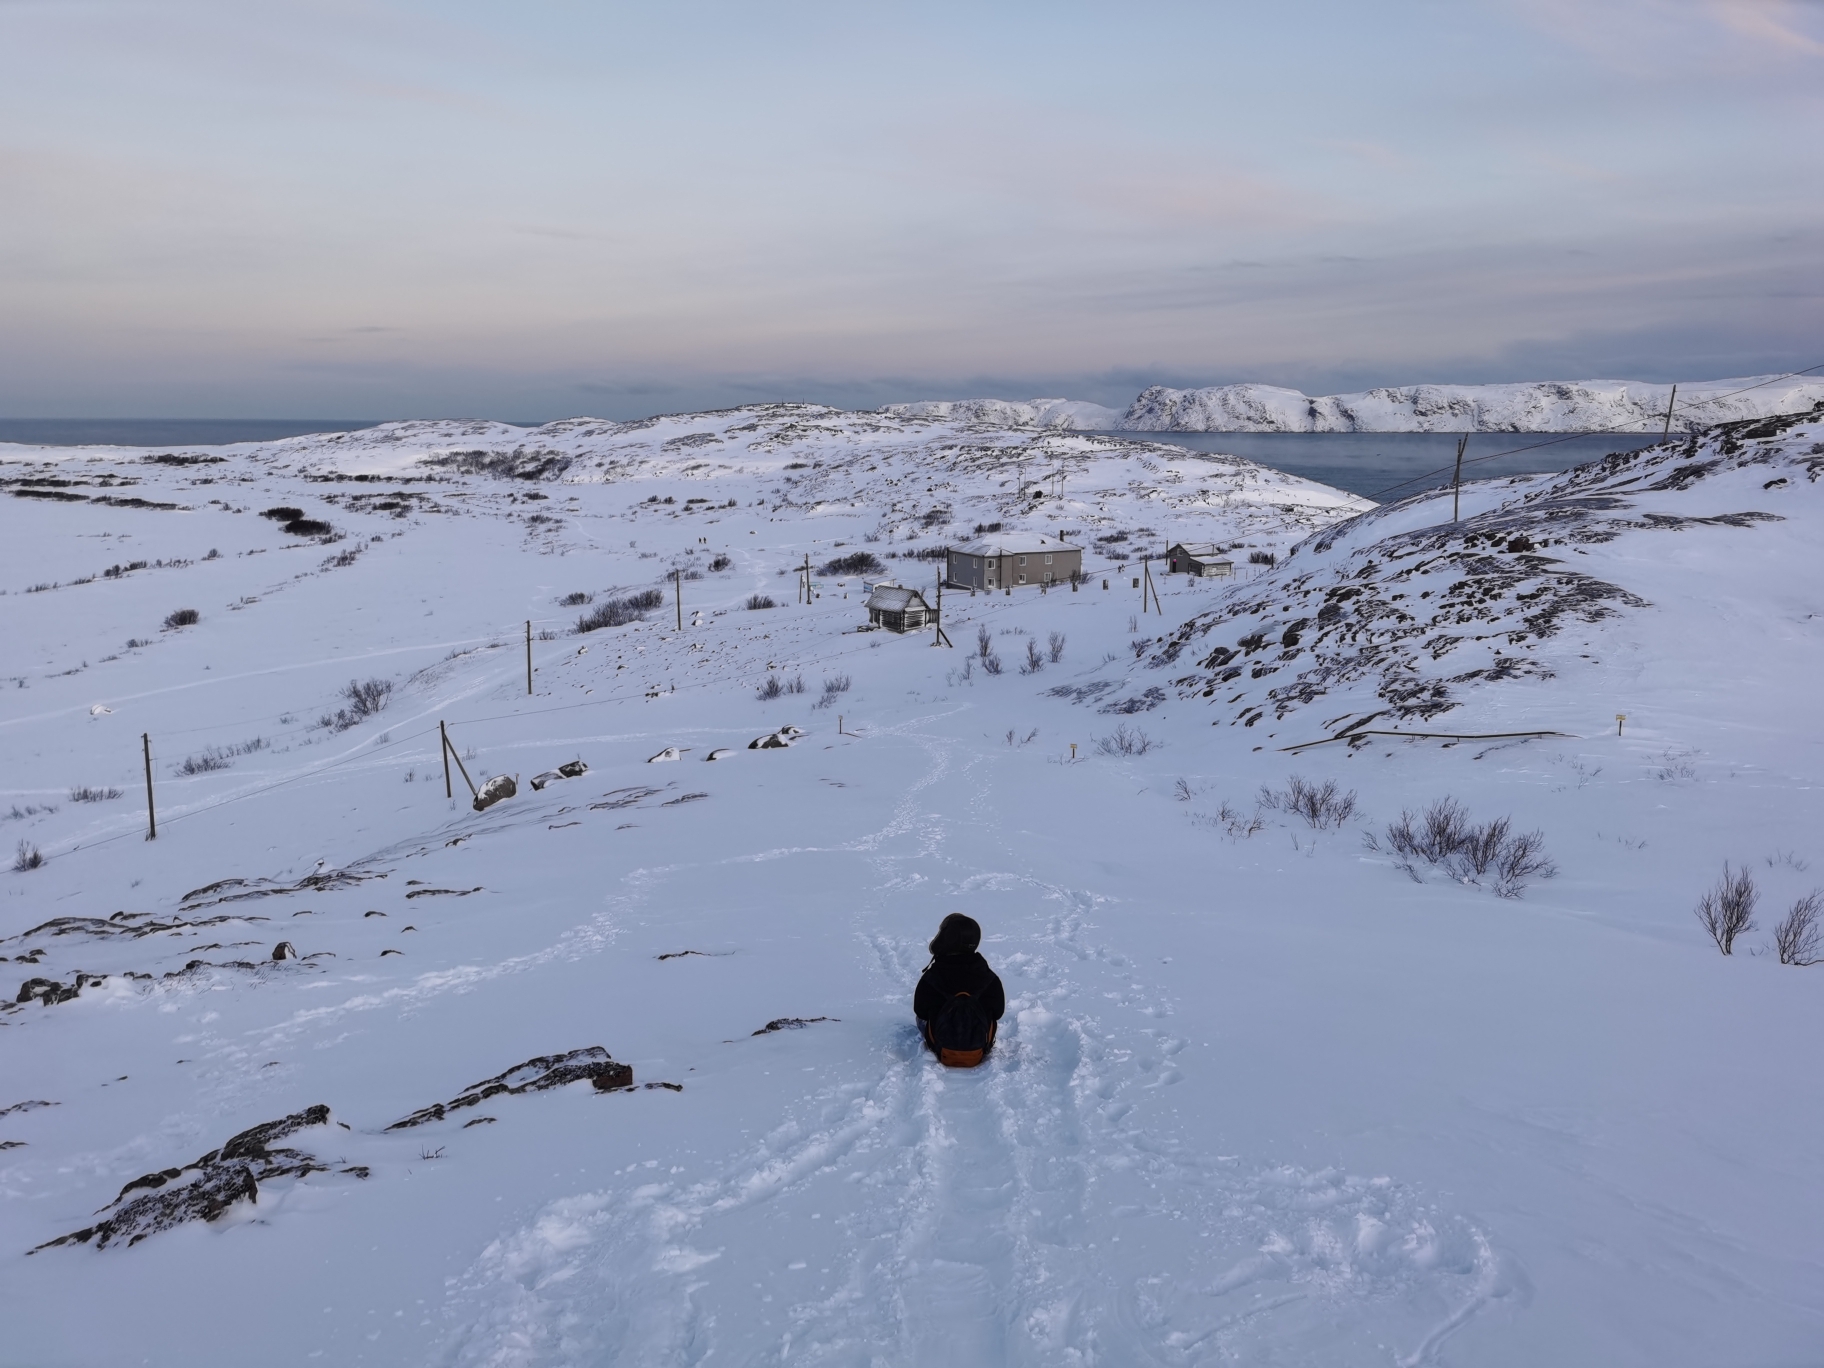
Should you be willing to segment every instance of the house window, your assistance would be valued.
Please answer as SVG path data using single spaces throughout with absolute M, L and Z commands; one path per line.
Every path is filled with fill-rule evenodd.
M 1026 577 L 1023 573 L 1018 576 L 1017 582 L 1021 584 L 1026 583 Z
M 1018 563 L 1020 566 L 1024 566 L 1028 559 L 1023 555 L 1018 557 Z
M 1044 556 L 1044 564 L 1049 565 L 1053 564 L 1053 557 L 1050 553 Z

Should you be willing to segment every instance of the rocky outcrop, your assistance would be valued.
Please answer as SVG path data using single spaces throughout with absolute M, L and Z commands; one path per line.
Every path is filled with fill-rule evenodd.
M 445 1119 L 452 1112 L 472 1107 L 489 1098 L 503 1094 L 516 1095 L 553 1089 L 588 1079 L 599 1089 L 629 1086 L 634 1082 L 631 1066 L 613 1060 L 605 1048 L 594 1045 L 559 1055 L 535 1057 L 496 1076 L 469 1086 L 448 1103 L 436 1103 L 415 1112 L 386 1128 L 390 1131 L 409 1128 Z
M 103 1211 L 112 1209 L 112 1214 L 93 1225 L 46 1242 L 30 1252 L 61 1245 L 93 1243 L 98 1249 L 114 1244 L 135 1245 L 151 1235 L 191 1221 L 216 1221 L 239 1202 L 258 1203 L 260 1184 L 284 1176 L 302 1177 L 333 1168 L 309 1152 L 275 1143 L 305 1130 L 330 1125 L 330 1107 L 320 1104 L 235 1134 L 221 1147 L 180 1168 L 167 1168 L 129 1181 Z M 365 1179 L 369 1170 L 358 1165 L 341 1168 L 340 1172 Z

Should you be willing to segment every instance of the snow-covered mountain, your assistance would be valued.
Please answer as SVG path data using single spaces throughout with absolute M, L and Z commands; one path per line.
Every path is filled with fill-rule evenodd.
M 1824 1315 L 1821 1095 L 1803 1071 L 1824 1019 L 1819 976 L 1769 951 L 1772 929 L 1819 880 L 1824 735 L 1812 697 L 1824 660 L 1824 420 L 1743 423 L 1559 475 L 1465 485 L 1461 522 L 1435 494 L 1383 507 L 1231 458 L 1056 428 L 772 405 L 627 423 L 421 423 L 223 448 L 0 448 L 0 839 L 0 1148 L 0 1312 L 7 1362 L 194 1366 L 995 1363 L 1601 1364 L 1613 1368 L 1809 1362 Z M 1076 587 L 943 597 L 948 640 L 864 630 L 863 580 L 932 584 L 935 550 L 998 523 L 1002 539 L 1081 544 L 1090 574 Z M 940 917 L 977 916 L 1010 1005 L 985 1068 L 946 1072 L 920 1051 L 908 1005 Z M 1691 913 L 1728 861 L 1756 882 L 1760 922 L 1723 958 Z M 1453 799 L 1479 836 L 1439 862 L 1390 846 L 1389 830 Z M 1135 564 L 1175 539 L 1230 547 L 1240 578 L 1196 581 Z M 506 776 L 517 794 L 478 813 L 468 791 Z M 1523 870 L 1499 857 L 1536 830 Z
M 1062 400 L 1002 401 L 994 400 L 940 401 L 890 406 L 882 412 L 964 419 L 1001 426 L 1016 424 L 1108 431 L 1257 432 L 1657 432 L 1665 423 L 1671 385 L 1605 380 L 1471 385 L 1420 385 L 1376 388 L 1361 393 L 1312 397 L 1294 389 L 1251 383 L 1178 390 L 1156 385 L 1142 392 L 1123 413 L 1097 405 Z M 1720 422 L 1803 412 L 1824 401 L 1824 379 L 1747 377 L 1679 384 L 1671 429 L 1689 433 Z

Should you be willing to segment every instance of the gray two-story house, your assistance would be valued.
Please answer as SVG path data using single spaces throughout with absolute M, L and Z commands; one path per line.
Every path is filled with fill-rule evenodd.
M 999 590 L 1067 581 L 1082 571 L 1082 549 L 1053 538 L 1035 537 L 1015 542 L 983 540 L 947 549 L 945 583 L 951 587 L 985 590 Z

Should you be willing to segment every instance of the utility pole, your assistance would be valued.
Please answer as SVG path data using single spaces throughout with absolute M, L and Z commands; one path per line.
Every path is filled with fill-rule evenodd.
M 149 744 L 149 734 L 142 732 L 142 744 L 148 807 L 149 830 L 145 840 L 156 840 L 156 823 L 153 794 L 153 778 Z
M 440 734 L 442 735 L 445 760 L 446 782 L 446 794 L 449 789 L 448 763 L 451 758 L 455 759 L 458 769 L 462 774 L 473 795 L 478 796 L 478 792 L 463 763 L 460 754 L 456 752 L 453 744 L 447 736 L 447 729 L 442 721 L 440 721 Z
M 525 628 L 526 670 L 528 696 L 532 695 L 533 689 L 532 640 L 530 620 L 526 620 Z
M 452 786 L 449 759 L 450 751 L 446 725 L 441 719 L 439 723 L 442 761 L 446 788 L 446 799 L 453 799 L 453 790 Z
M 940 570 L 937 575 L 936 588 L 936 608 L 933 615 L 934 637 L 933 646 L 944 646 L 949 648 L 952 644 L 943 630 L 941 621 L 942 610 L 943 574 Z
M 1158 597 L 1156 587 L 1151 579 L 1150 570 L 1150 558 L 1144 558 L 1143 563 L 1142 600 L 1142 612 L 1147 611 L 1147 603 L 1149 592 L 1154 609 L 1163 617 L 1163 610 Z
M 674 569 L 674 593 L 676 601 L 677 615 L 677 628 L 681 633 L 682 627 L 681 588 L 681 569 Z
M 1453 480 L 1453 522 L 1459 521 L 1461 468 L 1467 444 L 1468 433 L 1460 435 L 1457 447 L 1455 473 Z
M 1671 389 L 1662 437 L 1662 441 L 1669 438 L 1669 429 L 1673 414 L 1677 388 L 1678 384 L 1674 383 Z

